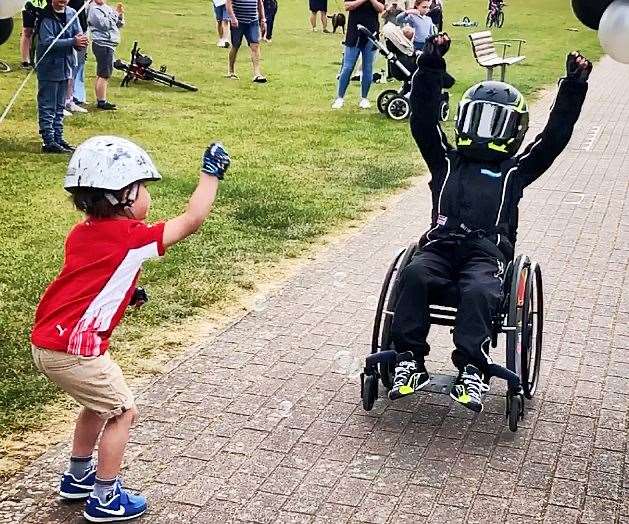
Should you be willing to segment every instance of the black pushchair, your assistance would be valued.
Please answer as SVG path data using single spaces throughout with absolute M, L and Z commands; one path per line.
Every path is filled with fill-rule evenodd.
M 364 26 L 358 25 L 358 29 L 379 51 L 386 58 L 388 66 L 387 77 L 401 81 L 402 85 L 398 90 L 387 89 L 380 93 L 377 100 L 377 106 L 380 112 L 395 120 L 403 120 L 409 117 L 410 111 L 409 97 L 411 88 L 411 78 L 417 67 L 416 61 L 419 55 L 414 49 L 412 42 L 405 37 L 400 27 L 388 22 L 383 28 L 382 32 L 384 43 L 380 42 L 377 37 L 377 33 L 373 34 Z M 440 119 L 445 122 L 449 116 L 449 93 L 443 91 L 440 109 Z

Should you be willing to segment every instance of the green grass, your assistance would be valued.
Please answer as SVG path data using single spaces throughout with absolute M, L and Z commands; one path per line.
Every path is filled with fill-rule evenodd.
M 263 68 L 271 83 L 262 86 L 251 84 L 247 48 L 242 49 L 238 63 L 241 81 L 225 80 L 226 52 L 215 47 L 214 21 L 208 1 L 179 4 L 162 0 L 128 0 L 128 21 L 118 55 L 126 59 L 133 40 L 137 38 L 158 66 L 165 62 L 176 75 L 199 86 L 199 93 L 188 93 L 148 84 L 118 88 L 119 75 L 112 83 L 109 97 L 121 107 L 117 113 L 91 113 L 66 119 L 67 139 L 76 143 L 96 134 L 118 134 L 138 141 L 151 152 L 165 179 L 151 186 L 154 221 L 180 213 L 196 183 L 200 152 L 209 141 L 222 139 L 234 159 L 228 179 L 222 184 L 216 209 L 198 235 L 170 250 L 163 262 L 148 264 L 142 278 L 153 299 L 141 312 L 132 314 L 114 338 L 114 347 L 136 345 L 137 355 L 149 358 L 153 352 L 141 333 L 158 332 L 174 322 L 218 308 L 255 287 L 257 270 L 283 258 L 297 256 L 320 235 L 337 229 L 378 204 L 386 193 L 405 185 L 424 169 L 404 123 L 391 122 L 374 111 L 358 113 L 358 85 L 351 84 L 345 110 L 332 113 L 328 107 L 334 95 L 342 36 L 308 32 L 306 6 L 302 0 L 281 1 L 273 45 L 263 47 Z M 60 266 L 65 233 L 79 218 L 61 188 L 67 157 L 40 156 L 35 113 L 35 80 L 31 80 L 0 132 L 0 437 L 41 425 L 40 409 L 59 394 L 31 365 L 28 337 L 37 300 Z M 495 37 L 526 37 L 526 63 L 509 70 L 509 79 L 529 96 L 561 75 L 566 51 L 577 48 L 594 58 L 601 54 L 594 33 L 581 27 L 571 13 L 568 0 L 531 0 L 508 5 L 505 28 L 495 31 Z M 454 104 L 465 87 L 483 78 L 484 73 L 473 60 L 466 35 L 470 31 L 450 24 L 465 15 L 484 22 L 486 0 L 451 0 L 447 5 L 446 27 L 453 37 L 448 69 L 459 81 L 452 91 Z M 18 70 L 0 77 L 0 109 L 4 107 L 25 74 Z M 17 31 L 0 50 L 0 56 L 18 66 Z M 93 86 L 94 62 L 90 54 L 88 86 Z M 375 85 L 371 100 L 384 86 Z

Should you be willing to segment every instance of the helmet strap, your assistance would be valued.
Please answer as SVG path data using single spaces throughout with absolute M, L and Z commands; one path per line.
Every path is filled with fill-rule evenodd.
M 118 194 L 110 192 L 105 193 L 105 197 L 113 207 L 121 207 L 125 215 L 129 218 L 135 218 L 130 208 L 136 200 L 139 192 L 139 183 L 136 182 L 129 187 L 123 190 L 120 195 L 120 191 Z

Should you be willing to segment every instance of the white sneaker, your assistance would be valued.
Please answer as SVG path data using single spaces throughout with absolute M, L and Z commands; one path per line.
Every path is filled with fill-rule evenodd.
M 66 105 L 66 110 L 67 110 L 73 113 L 88 113 L 87 109 L 84 108 L 80 106 L 73 101 L 71 103 L 67 104 Z
M 371 108 L 371 104 L 370 101 L 366 98 L 361 98 L 360 102 L 359 103 L 359 108 L 363 109 L 367 109 Z
M 335 99 L 335 100 L 331 106 L 333 110 L 340 109 L 343 107 L 344 103 L 344 99 L 339 97 L 340 98 Z
M 66 109 L 64 107 L 63 113 L 64 117 L 67 117 L 72 116 L 73 113 L 72 113 Z

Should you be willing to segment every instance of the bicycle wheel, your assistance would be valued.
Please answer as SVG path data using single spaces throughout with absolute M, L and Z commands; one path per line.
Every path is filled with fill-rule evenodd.
M 194 92 L 198 91 L 198 87 L 178 81 L 173 77 L 154 71 L 151 71 L 152 75 L 152 80 L 172 87 L 178 87 L 190 91 Z
M 491 27 L 493 22 L 493 19 L 492 14 L 490 11 L 487 15 L 486 22 L 486 27 Z
M 504 23 L 505 15 L 504 17 L 504 12 L 501 11 L 497 14 L 496 19 L 496 23 L 497 27 L 502 28 L 502 27 Z

